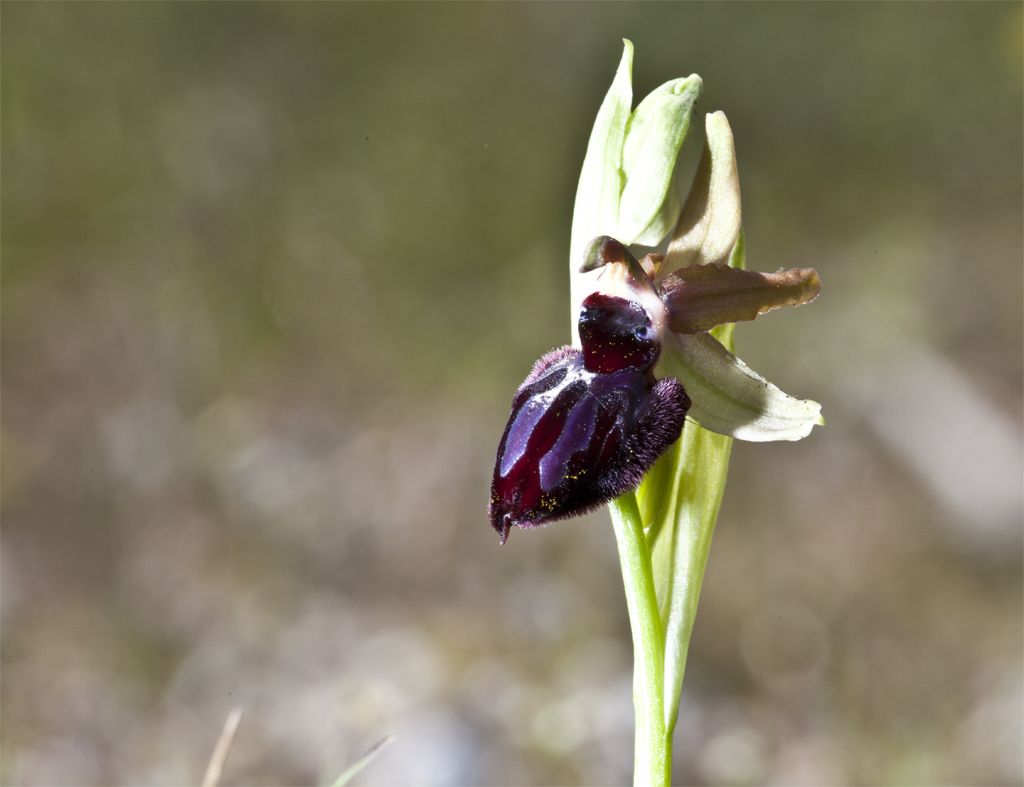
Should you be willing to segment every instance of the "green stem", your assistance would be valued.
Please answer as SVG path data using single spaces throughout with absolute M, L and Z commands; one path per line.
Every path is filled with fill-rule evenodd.
M 618 547 L 634 647 L 634 700 L 635 720 L 634 787 L 667 787 L 671 781 L 672 739 L 665 722 L 664 679 L 664 636 L 654 583 L 651 561 L 639 508 L 634 492 L 629 492 L 612 503 L 610 509 Z

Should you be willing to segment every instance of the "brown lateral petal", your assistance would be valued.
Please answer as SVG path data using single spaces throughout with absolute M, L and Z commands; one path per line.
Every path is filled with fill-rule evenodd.
M 810 302 L 821 292 L 821 281 L 817 272 L 812 268 L 782 270 L 771 274 L 732 268 L 725 264 L 707 264 L 681 268 L 666 277 L 659 285 L 660 295 L 669 312 L 669 327 L 673 332 L 691 334 L 707 331 L 719 324 L 752 320 L 761 314 L 780 307 L 801 305 Z

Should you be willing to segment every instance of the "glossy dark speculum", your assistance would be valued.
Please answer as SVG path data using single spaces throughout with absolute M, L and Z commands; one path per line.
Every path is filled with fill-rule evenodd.
M 611 373 L 632 367 L 640 373 L 645 373 L 652 369 L 660 353 L 660 344 L 647 312 L 639 303 L 612 296 L 596 293 L 588 297 L 583 303 L 578 324 L 585 366 L 589 371 L 599 373 Z
M 651 374 L 661 348 L 646 311 L 637 303 L 597 293 L 585 299 L 579 323 L 582 351 L 567 346 L 549 352 L 538 361 L 514 397 L 511 413 L 497 452 L 489 510 L 490 522 L 504 543 L 512 526 L 529 528 L 585 513 L 637 486 L 650 466 L 679 437 L 690 402 L 681 384 L 672 377 L 657 382 Z

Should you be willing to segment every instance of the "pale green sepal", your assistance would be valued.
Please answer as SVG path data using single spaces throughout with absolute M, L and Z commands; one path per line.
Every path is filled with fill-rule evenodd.
M 732 131 L 724 112 L 715 112 L 706 116 L 706 144 L 693 184 L 668 247 L 662 271 L 663 276 L 682 266 L 728 261 L 737 241 L 741 225 L 740 186 Z
M 593 238 L 603 235 L 616 236 L 619 202 L 622 186 L 622 154 L 632 101 L 632 79 L 633 45 L 629 40 L 623 39 L 624 49 L 616 74 L 599 110 L 592 129 L 580 175 L 574 209 L 570 245 L 571 320 L 574 345 L 578 343 L 577 321 L 581 303 L 586 294 L 586 274 L 578 273 L 584 248 Z
M 818 402 L 793 398 L 767 381 L 730 352 L 715 338 L 706 333 L 690 335 L 668 334 L 657 372 L 658 377 L 675 376 L 681 381 L 693 403 L 688 416 L 707 429 L 739 439 L 754 442 L 801 439 L 807 436 L 815 425 L 823 424 Z
M 693 108 L 701 92 L 702 82 L 698 75 L 691 76 L 666 82 L 644 98 L 633 113 L 628 124 L 623 152 L 622 167 L 625 181 L 619 204 L 618 238 L 626 243 L 656 246 L 674 226 L 680 214 L 680 204 L 674 185 L 677 160 L 690 125 Z

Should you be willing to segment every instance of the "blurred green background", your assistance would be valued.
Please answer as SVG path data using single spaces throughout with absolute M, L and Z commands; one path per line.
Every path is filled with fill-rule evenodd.
M 1021 3 L 811 4 L 4 4 L 2 9 L 3 781 L 11 785 L 196 784 L 230 708 L 246 709 L 222 784 L 325 784 L 386 732 L 398 739 L 360 779 L 363 785 L 624 784 L 631 770 L 630 642 L 613 538 L 605 513 L 514 537 L 502 549 L 484 519 L 491 465 L 512 392 L 536 357 L 568 337 L 567 245 L 575 184 L 592 120 L 628 36 L 637 44 L 636 94 L 693 71 L 705 78 L 700 111 L 727 110 L 737 139 L 750 267 L 817 266 L 826 289 L 815 305 L 737 331 L 740 354 L 788 392 L 822 401 L 829 425 L 796 444 L 737 444 L 691 651 L 677 740 L 676 781 L 691 784 L 1021 784 L 1022 22 Z

